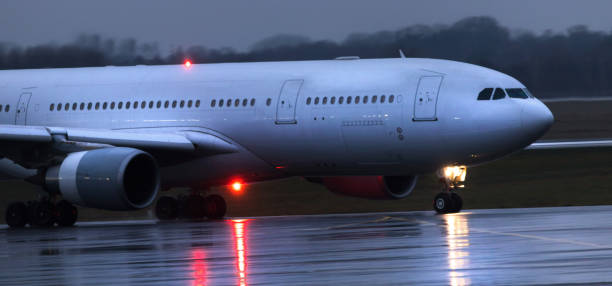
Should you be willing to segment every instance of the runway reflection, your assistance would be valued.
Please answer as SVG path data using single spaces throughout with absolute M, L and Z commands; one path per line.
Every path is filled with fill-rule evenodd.
M 246 225 L 249 220 L 241 219 L 239 220 L 232 220 L 233 228 L 233 235 L 235 243 L 236 262 L 238 274 L 238 286 L 247 286 L 247 250 L 248 252 L 247 246 Z
M 469 268 L 469 253 L 468 248 L 470 244 L 469 237 L 469 229 L 467 216 L 464 214 L 448 214 L 443 217 L 446 223 L 446 238 L 448 250 L 448 263 L 450 271 L 449 276 L 450 285 L 457 286 L 467 285 L 471 284 L 471 281 L 467 274 L 461 270 Z
M 207 275 L 205 255 L 204 251 L 200 249 L 194 249 L 191 254 L 192 263 L 193 283 L 194 286 L 203 286 L 207 285 Z

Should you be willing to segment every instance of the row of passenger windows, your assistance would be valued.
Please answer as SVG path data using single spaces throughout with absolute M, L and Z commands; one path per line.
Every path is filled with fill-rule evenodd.
M 217 107 L 215 106 L 221 107 L 225 107 L 223 106 L 229 107 L 233 106 L 238 107 L 241 105 L 244 107 L 249 106 L 247 105 L 254 106 L 256 102 L 255 98 L 250 99 L 250 102 L 249 100 L 245 98 L 246 99 L 234 99 L 233 102 L 231 98 L 226 100 L 222 99 L 218 100 L 218 104 L 217 105 L 217 100 L 213 99 L 210 104 L 211 107 Z
M 497 100 L 505 98 L 507 94 L 511 98 L 518 98 L 522 99 L 533 98 L 527 89 L 515 88 L 504 89 L 500 88 L 484 88 L 479 94 L 477 99 L 480 100 L 491 100 L 489 99 Z
M 356 104 L 362 103 L 367 104 L 368 102 L 373 103 L 378 103 L 376 102 L 384 103 L 387 101 L 387 97 L 384 95 L 379 96 L 375 95 L 370 97 L 366 96 L 361 97 L 359 96 L 355 96 L 353 101 L 353 96 L 346 96 L 346 104 L 350 104 L 354 102 Z M 323 104 L 323 105 L 328 104 L 336 104 L 336 97 L 334 96 L 329 98 L 324 96 L 322 99 L 318 97 L 313 98 L 309 97 L 307 98 L 306 103 L 307 105 L 311 105 L 314 100 L 314 105 Z M 345 97 L 341 96 L 337 98 L 337 103 L 341 104 L 345 103 Z M 388 103 L 393 103 L 395 99 L 395 95 L 388 95 Z
M 0 104 L 0 112 L 4 111 L 5 112 L 9 112 L 10 108 L 10 105 L 8 104 L 4 106 L 4 110 L 3 111 L 3 106 L 4 105 Z
M 165 100 L 167 101 L 148 101 L 150 102 L 144 101 L 109 102 L 67 103 L 50 104 L 49 110 L 52 111 L 56 110 L 59 111 L 63 110 L 67 111 L 71 109 L 74 110 L 85 110 L 83 109 L 91 110 L 93 109 L 98 110 L 100 109 L 105 110 L 110 108 L 112 110 L 116 108 L 119 109 L 145 109 L 148 107 L 149 109 L 158 108 L 177 108 L 191 108 L 193 107 L 198 108 L 200 105 L 200 100 L 181 100 L 179 101 L 175 100 L 171 101 Z

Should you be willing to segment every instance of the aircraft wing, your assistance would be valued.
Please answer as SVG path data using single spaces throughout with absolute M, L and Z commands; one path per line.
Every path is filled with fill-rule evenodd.
M 596 140 L 576 140 L 548 141 L 536 142 L 530 145 L 525 148 L 527 150 L 545 150 L 562 149 L 579 148 L 583 148 L 612 147 L 612 139 L 598 139 Z
M 211 154 L 231 153 L 238 151 L 237 146 L 215 135 L 196 130 L 177 130 L 173 132 L 166 132 L 153 129 L 119 130 L 88 129 L 56 127 L 34 126 L 0 125 L 0 145 L 9 146 L 12 150 L 22 146 L 46 144 L 58 151 L 67 153 L 76 151 L 116 146 L 139 148 L 145 150 L 156 150 L 174 152 L 187 152 Z M 0 149 L 0 156 L 11 157 L 8 153 Z

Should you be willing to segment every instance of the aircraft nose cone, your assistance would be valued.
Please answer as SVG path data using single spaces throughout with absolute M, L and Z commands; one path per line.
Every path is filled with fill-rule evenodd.
M 523 108 L 522 116 L 521 116 L 523 127 L 528 133 L 532 140 L 536 140 L 546 133 L 550 128 L 554 122 L 554 117 L 552 113 L 545 104 L 539 101 L 531 102 L 525 105 Z

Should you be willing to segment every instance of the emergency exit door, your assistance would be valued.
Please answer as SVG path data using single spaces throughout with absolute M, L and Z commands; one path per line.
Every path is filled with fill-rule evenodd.
M 29 102 L 31 97 L 31 93 L 22 93 L 19 99 L 19 100 L 16 111 L 15 120 L 15 124 L 18 125 L 26 125 L 27 114 L 27 110 Z
M 299 94 L 301 86 L 302 86 L 303 80 L 289 80 L 284 82 L 279 97 L 277 105 L 277 109 L 276 124 L 296 124 L 296 107 Z
M 424 76 L 420 78 L 415 98 L 414 109 L 414 113 L 413 120 L 418 121 L 433 121 L 437 120 L 436 111 L 439 90 L 443 77 L 441 76 Z

